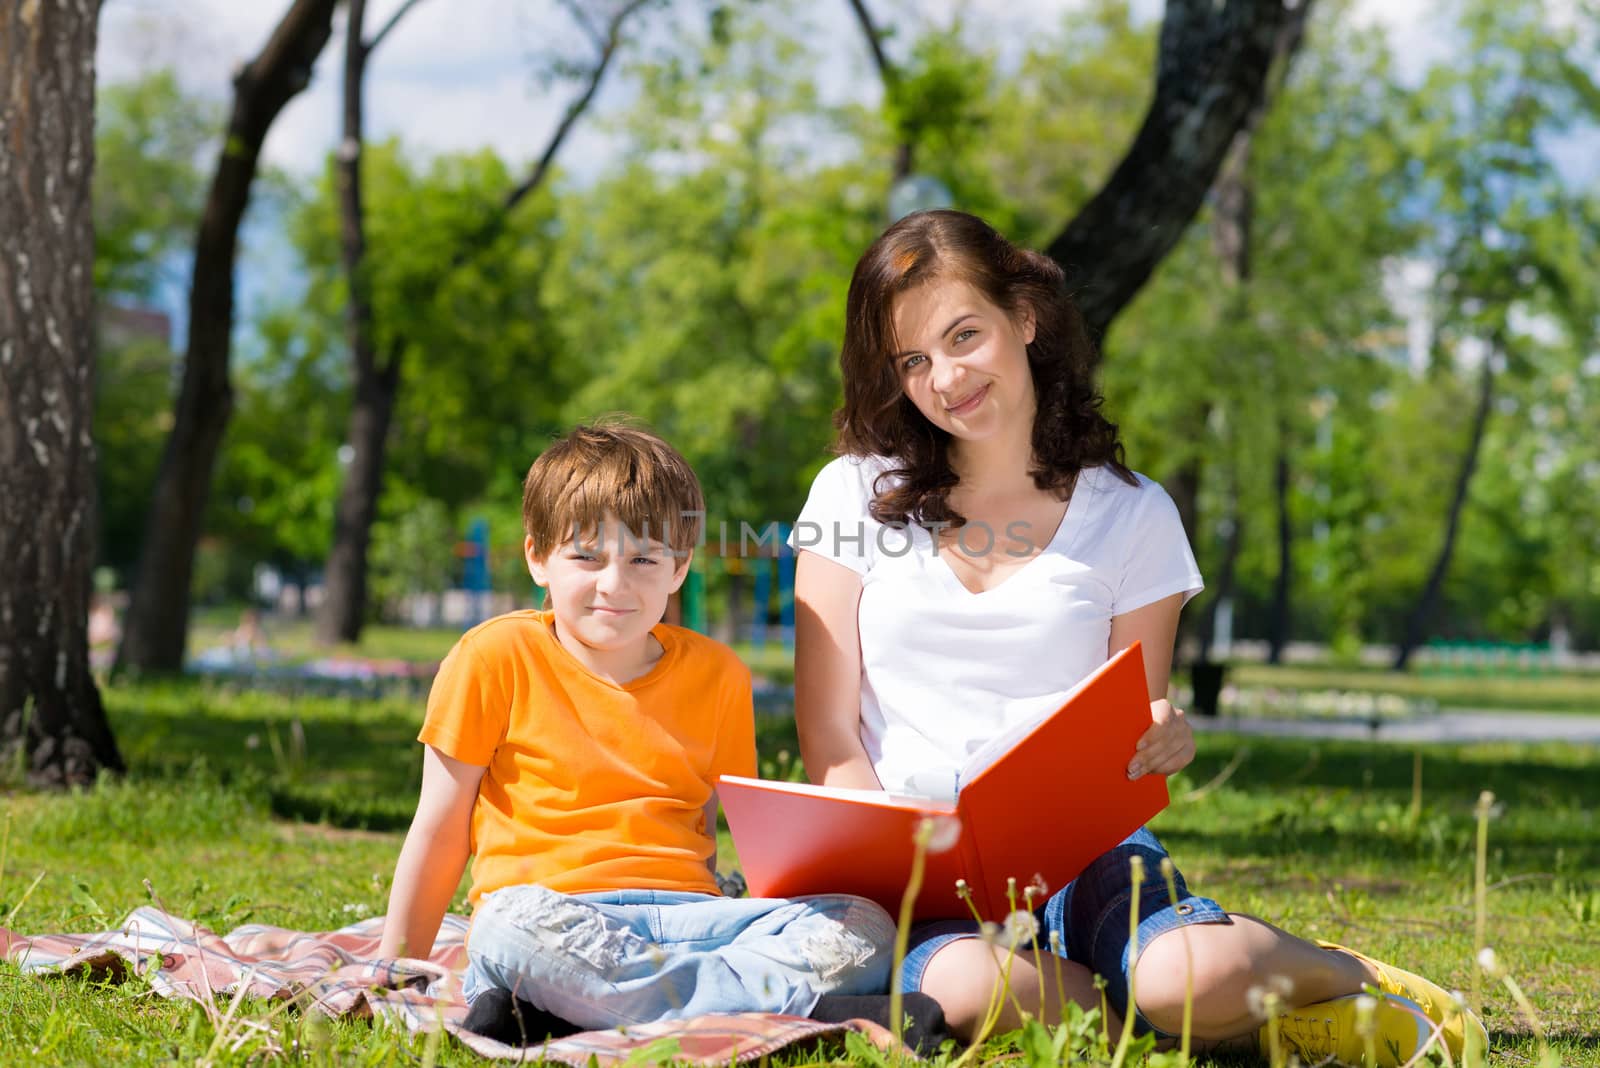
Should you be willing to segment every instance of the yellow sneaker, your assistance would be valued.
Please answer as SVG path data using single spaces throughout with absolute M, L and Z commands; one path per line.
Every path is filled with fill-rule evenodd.
M 1404 996 L 1391 995 L 1379 1000 L 1361 995 L 1348 995 L 1282 1012 L 1278 1018 L 1278 1040 L 1303 1063 L 1316 1065 L 1330 1060 L 1366 1068 L 1399 1068 L 1409 1062 L 1432 1036 L 1432 1027 L 1419 1005 Z M 1367 1057 L 1367 1042 L 1358 1025 L 1358 1003 L 1364 999 L 1372 1002 L 1372 1060 Z M 1271 1024 L 1261 1027 L 1258 1038 L 1262 1051 L 1271 1055 Z
M 1385 993 L 1405 998 L 1417 1004 L 1430 1020 L 1441 1027 L 1443 1038 L 1453 1058 L 1459 1060 L 1462 1055 L 1466 1032 L 1470 1028 L 1476 1035 L 1476 1049 L 1488 1051 L 1488 1033 L 1480 1020 L 1469 1012 L 1458 1010 L 1455 1001 L 1443 988 L 1421 976 L 1395 967 L 1343 946 L 1319 940 L 1316 944 L 1327 949 L 1347 953 L 1369 964 L 1380 976 L 1379 988 Z

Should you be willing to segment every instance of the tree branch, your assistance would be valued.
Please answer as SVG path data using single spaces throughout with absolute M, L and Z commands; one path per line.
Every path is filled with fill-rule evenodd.
M 589 36 L 592 44 L 598 49 L 605 49 L 607 38 L 591 20 L 588 11 L 576 0 L 558 0 L 559 4 L 565 9 L 572 18 Z
M 366 41 L 363 47 L 363 61 L 372 54 L 407 13 L 422 0 L 405 0 L 373 37 Z
M 850 0 L 851 6 L 863 31 L 879 73 L 886 95 L 893 95 L 899 83 L 900 73 L 883 50 L 880 31 L 865 6 L 865 0 Z M 897 181 L 909 175 L 912 169 L 914 147 L 909 140 L 903 138 L 897 143 L 893 177 Z
M 1099 336 L 1130 301 L 1197 214 L 1238 132 L 1244 127 L 1266 91 L 1281 32 L 1298 13 L 1279 0 L 1168 0 L 1159 43 L 1155 94 L 1141 129 L 1109 181 L 1048 247 L 1047 253 L 1064 267 L 1090 329 Z
M 545 179 L 556 154 L 573 126 L 592 101 L 620 43 L 622 26 L 627 18 L 651 0 L 632 0 L 616 12 L 608 22 L 603 39 L 598 42 L 600 53 L 582 93 L 568 108 L 541 157 L 528 177 L 508 195 L 499 218 L 493 228 L 497 230 L 508 213 L 524 198 L 539 187 Z

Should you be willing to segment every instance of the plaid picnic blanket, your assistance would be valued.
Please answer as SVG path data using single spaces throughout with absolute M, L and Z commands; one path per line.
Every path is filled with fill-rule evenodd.
M 459 969 L 465 965 L 466 916 L 447 915 L 429 959 L 377 959 L 384 918 L 371 918 L 331 932 L 311 933 L 258 924 L 242 926 L 223 936 L 149 905 L 133 911 L 119 929 L 83 934 L 46 934 L 27 938 L 0 927 L 0 956 L 35 974 L 143 975 L 158 995 L 207 1003 L 245 988 L 245 994 L 265 999 L 296 1001 L 302 1009 L 337 1017 L 369 1017 L 418 1032 L 442 1028 L 482 1056 L 500 1059 L 543 1059 L 576 1067 L 620 1065 L 644 1049 L 673 1050 L 676 1060 L 708 1065 L 753 1062 L 789 1045 L 839 1039 L 853 1029 L 887 1050 L 896 1044 L 887 1030 L 864 1019 L 836 1025 L 787 1015 L 756 1013 L 711 1016 L 579 1034 L 524 1050 L 461 1029 L 468 1008 L 461 996 Z

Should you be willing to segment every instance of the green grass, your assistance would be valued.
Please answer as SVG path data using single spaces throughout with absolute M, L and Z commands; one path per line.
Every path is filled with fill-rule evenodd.
M 1293 714 L 1296 691 L 1389 695 L 1444 708 L 1472 708 L 1600 714 L 1600 673 L 1565 672 L 1524 677 L 1508 675 L 1441 675 L 1332 664 L 1278 665 L 1240 663 L 1231 665 L 1227 680 L 1259 705 L 1269 693 L 1280 714 Z M 461 627 L 417 628 L 386 624 L 368 624 L 358 645 L 328 648 L 316 642 L 312 620 L 272 616 L 265 625 L 273 651 L 287 661 L 302 661 L 333 654 L 426 663 L 441 660 L 461 633 Z M 759 646 L 743 641 L 735 646 L 757 676 L 782 687 L 793 683 L 793 651 L 775 642 Z M 191 630 L 190 647 L 194 652 L 225 643 L 239 621 L 239 610 L 218 608 L 200 612 Z
M 1200 790 L 1237 757 L 1237 739 L 1207 734 L 1193 767 L 1173 781 L 1174 804 L 1155 824 L 1196 890 L 1302 934 L 1346 942 L 1464 989 L 1471 980 L 1474 804 L 1481 789 L 1493 790 L 1503 807 L 1489 829 L 1489 941 L 1532 999 L 1565 1064 L 1600 1065 L 1600 751 L 1571 746 L 1479 745 L 1425 750 L 1420 810 L 1412 811 L 1413 752 L 1401 747 L 1255 740 L 1225 782 Z M 4 795 L 0 827 L 10 820 L 9 848 L 0 877 L 0 917 L 17 908 L 11 927 L 26 932 L 97 929 L 147 902 L 146 878 L 166 908 L 220 930 L 248 921 L 324 930 L 384 910 L 393 864 L 418 786 L 421 701 L 395 697 L 369 701 L 260 694 L 189 682 L 111 687 L 105 696 L 132 772 L 126 780 L 63 795 L 13 791 Z M 137 980 L 118 985 L 24 977 L 11 965 L 0 965 L 0 1062 L 151 1065 L 202 1060 L 215 1034 L 202 1009 L 153 998 Z M 325 1063 L 412 1064 L 425 1057 L 423 1041 L 355 1023 L 327 1026 L 284 1012 L 270 1019 L 278 1045 Z M 1487 1001 L 1497 1065 L 1523 1065 L 1537 1059 L 1531 1031 L 1501 987 Z M 759 740 L 770 775 L 780 752 L 797 753 L 791 721 L 767 717 Z M 475 1063 L 473 1055 L 446 1042 L 437 1055 L 440 1064 Z M 1003 1060 L 1005 1046 L 996 1044 L 985 1060 Z
M 1415 701 L 1431 702 L 1443 708 L 1471 708 L 1600 714 L 1600 674 L 1571 672 L 1527 677 L 1485 675 L 1479 676 L 1429 675 L 1372 668 L 1360 668 L 1325 665 L 1294 665 L 1236 664 L 1229 668 L 1228 683 L 1243 689 L 1289 691 L 1337 691 L 1397 695 Z

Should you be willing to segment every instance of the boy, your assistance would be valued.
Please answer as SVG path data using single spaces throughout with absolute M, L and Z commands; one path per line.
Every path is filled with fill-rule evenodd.
M 756 774 L 750 674 L 730 649 L 700 634 L 659 623 L 669 597 L 684 581 L 705 508 L 698 481 L 684 459 L 661 439 L 630 427 L 603 425 L 576 428 L 536 459 L 524 483 L 525 557 L 534 581 L 548 590 L 547 609 L 501 615 L 466 633 L 440 667 L 419 739 L 426 745 L 420 803 L 397 863 L 380 956 L 426 956 L 471 853 L 473 924 L 468 943 L 467 1028 L 510 1042 L 712 1012 L 771 1011 L 838 1019 L 848 1015 L 883 1016 L 886 990 L 895 927 L 879 905 L 841 894 L 789 901 L 723 898 L 715 880 L 716 779 L 721 773 Z

